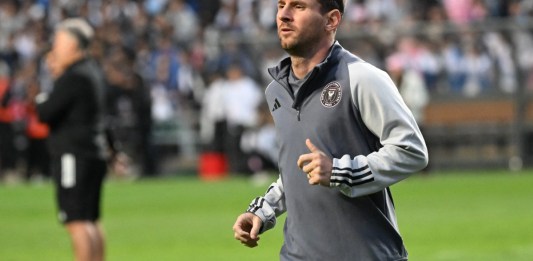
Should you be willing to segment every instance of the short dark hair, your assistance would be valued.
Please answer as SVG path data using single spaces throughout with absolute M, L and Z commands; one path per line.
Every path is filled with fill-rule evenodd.
M 338 9 L 342 15 L 344 12 L 345 4 L 345 0 L 318 0 L 318 1 L 321 5 L 321 11 L 324 13 L 328 12 L 335 9 Z

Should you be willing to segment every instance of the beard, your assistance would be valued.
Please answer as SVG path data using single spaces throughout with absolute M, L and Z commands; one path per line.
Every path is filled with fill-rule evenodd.
M 282 50 L 283 49 L 290 54 L 294 52 L 298 52 L 302 49 L 302 45 L 299 39 L 289 38 L 285 38 L 279 37 L 281 46 Z
M 280 41 L 282 49 L 284 49 L 289 55 L 294 56 L 298 56 L 303 57 L 312 50 L 313 50 L 315 45 L 318 41 L 319 37 L 301 38 L 290 38 L 282 39 L 280 36 Z
M 289 55 L 294 56 L 298 56 L 303 57 L 315 50 L 315 45 L 319 43 L 321 39 L 325 35 L 321 35 L 317 30 L 307 30 L 305 33 L 299 30 L 295 30 L 291 35 L 285 36 L 278 34 L 279 40 L 280 40 L 281 48 L 285 50 Z

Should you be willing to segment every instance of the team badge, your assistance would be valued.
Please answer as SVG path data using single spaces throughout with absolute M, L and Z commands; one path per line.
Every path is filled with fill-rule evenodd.
M 337 82 L 331 82 L 326 85 L 323 89 L 322 93 L 321 94 L 321 104 L 327 108 L 331 108 L 335 106 L 340 102 L 342 95 L 341 87 L 339 83 Z

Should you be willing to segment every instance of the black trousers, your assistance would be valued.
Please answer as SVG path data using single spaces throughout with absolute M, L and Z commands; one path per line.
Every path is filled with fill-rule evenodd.
M 46 177 L 50 177 L 50 158 L 47 146 L 47 139 L 34 139 L 28 138 L 28 148 L 26 152 L 27 165 L 26 170 L 26 179 L 28 179 L 34 174 L 41 174 Z
M 224 145 L 225 153 L 227 157 L 229 169 L 230 173 L 235 174 L 251 174 L 250 170 L 247 163 L 248 159 L 248 155 L 242 151 L 240 144 L 241 144 L 241 138 L 244 132 L 245 128 L 240 125 L 234 125 L 232 126 L 228 125 L 226 129 L 224 140 Z
M 7 170 L 14 169 L 16 166 L 17 153 L 16 149 L 14 145 L 14 131 L 10 123 L 0 122 L 0 176 L 2 176 L 4 171 Z

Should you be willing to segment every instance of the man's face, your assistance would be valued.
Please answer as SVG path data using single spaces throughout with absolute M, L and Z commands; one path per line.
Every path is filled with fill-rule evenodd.
M 289 54 L 297 54 L 308 49 L 319 41 L 322 37 L 326 37 L 326 33 L 325 29 L 326 19 L 321 12 L 321 6 L 318 0 L 279 0 L 278 5 L 277 20 L 278 34 L 281 43 L 281 47 L 286 50 Z
M 59 66 L 55 60 L 55 58 L 51 51 L 50 52 L 46 54 L 45 59 L 46 66 L 47 66 L 53 78 L 55 78 L 59 77 L 62 73 L 63 68 L 59 67 Z
M 63 69 L 69 66 L 73 61 L 73 57 L 77 57 L 80 52 L 78 48 L 78 43 L 74 36 L 69 33 L 65 31 L 60 30 L 55 33 L 53 41 L 52 49 L 50 54 L 56 67 Z

